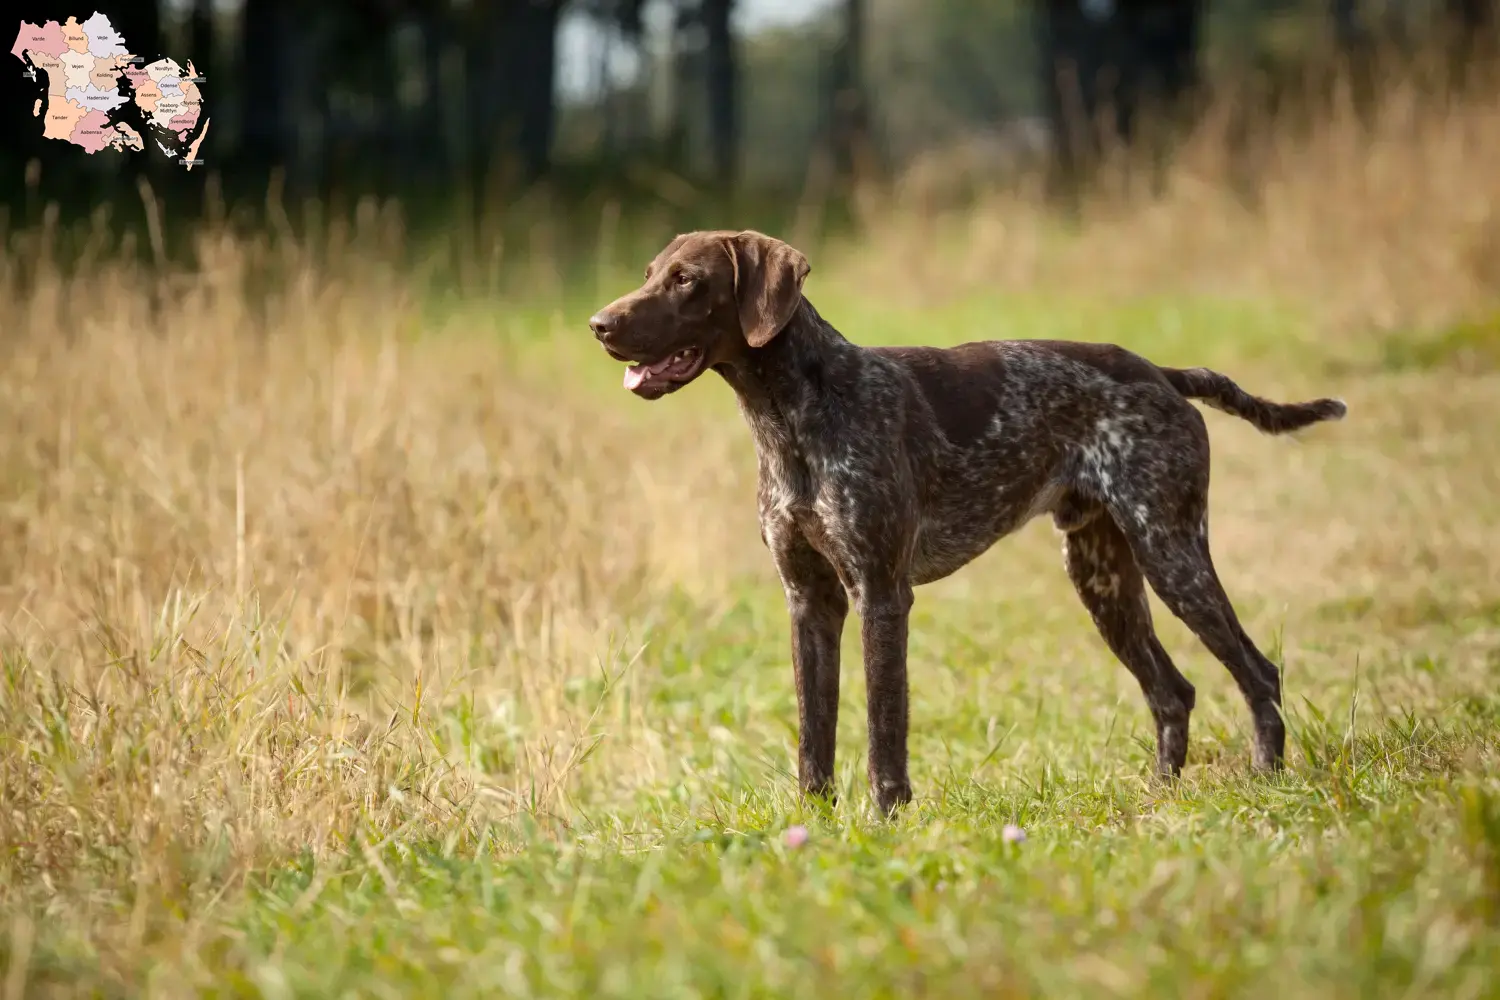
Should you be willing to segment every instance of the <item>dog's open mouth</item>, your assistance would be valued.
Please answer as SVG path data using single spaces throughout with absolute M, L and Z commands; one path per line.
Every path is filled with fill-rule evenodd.
M 687 347 L 656 363 L 640 363 L 629 366 L 624 373 L 623 384 L 625 388 L 639 395 L 655 397 L 685 385 L 700 373 L 704 358 L 702 350 L 696 347 Z

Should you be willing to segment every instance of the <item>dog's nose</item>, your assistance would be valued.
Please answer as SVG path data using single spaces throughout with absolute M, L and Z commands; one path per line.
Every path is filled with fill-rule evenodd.
M 597 339 L 603 340 L 616 329 L 616 316 L 604 311 L 597 313 L 590 319 L 589 324 Z

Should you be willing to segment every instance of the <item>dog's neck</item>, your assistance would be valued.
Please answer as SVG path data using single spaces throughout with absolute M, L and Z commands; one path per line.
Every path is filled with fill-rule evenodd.
M 850 384 L 847 379 L 838 381 L 844 370 L 861 364 L 861 350 L 825 321 L 806 298 L 802 298 L 790 322 L 768 343 L 717 369 L 734 390 L 760 450 L 793 448 L 810 433 L 809 422 L 826 407 L 818 405 L 831 384 Z

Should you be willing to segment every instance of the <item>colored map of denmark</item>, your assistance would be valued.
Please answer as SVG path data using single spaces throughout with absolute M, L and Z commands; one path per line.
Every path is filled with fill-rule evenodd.
M 33 115 L 42 119 L 42 137 L 70 142 L 91 154 L 107 148 L 142 152 L 146 146 L 142 133 L 152 136 L 155 146 L 171 159 L 193 169 L 211 120 L 202 116 L 201 80 L 190 60 L 185 68 L 165 55 L 150 62 L 133 52 L 105 15 L 97 11 L 81 22 L 75 17 L 38 24 L 22 21 L 11 52 L 46 91 L 34 106 Z

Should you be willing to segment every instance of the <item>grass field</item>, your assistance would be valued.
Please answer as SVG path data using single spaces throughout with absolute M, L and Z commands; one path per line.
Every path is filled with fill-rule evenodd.
M 919 590 L 911 643 L 913 805 L 892 823 L 876 818 L 864 784 L 864 699 L 855 626 L 846 629 L 838 807 L 823 812 L 794 795 L 795 708 L 782 597 L 754 524 L 754 455 L 727 388 L 713 378 L 652 406 L 631 397 L 584 327 L 591 308 L 629 286 L 642 263 L 621 252 L 594 288 L 435 300 L 373 250 L 316 256 L 205 230 L 197 267 L 155 286 L 170 308 L 152 316 L 149 276 L 105 253 L 70 277 L 49 266 L 36 233 L 13 234 L 0 271 L 8 319 L 0 381 L 0 937 L 5 995 L 522 996 L 1496 996 L 1500 979 L 1500 433 L 1500 330 L 1487 246 L 1499 247 L 1496 108 L 1466 106 L 1411 137 L 1398 101 L 1385 132 L 1273 149 L 1260 213 L 1237 208 L 1204 160 L 1190 158 L 1165 202 L 1102 202 L 1075 235 L 1054 235 L 1020 203 L 1002 199 L 955 222 L 890 214 L 862 243 L 815 254 L 807 294 L 849 337 L 868 344 L 1050 335 L 1119 342 L 1167 364 L 1212 364 L 1272 398 L 1345 397 L 1349 419 L 1286 440 L 1214 413 L 1213 553 L 1249 632 L 1284 669 L 1291 736 L 1286 774 L 1251 777 L 1246 711 L 1226 672 L 1157 604 L 1162 639 L 1199 691 L 1186 774 L 1176 788 L 1153 782 L 1151 722 L 1135 683 L 1099 641 L 1065 578 L 1051 525 L 1037 521 L 952 578 Z M 273 293 L 246 291 L 268 267 L 281 277 Z M 915 246 L 926 251 L 915 274 L 892 269 Z

